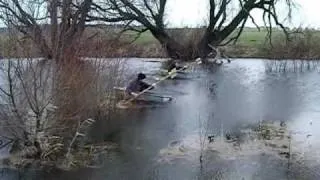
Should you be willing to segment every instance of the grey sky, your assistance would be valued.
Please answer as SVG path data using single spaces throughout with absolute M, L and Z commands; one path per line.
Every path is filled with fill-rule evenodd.
M 208 14 L 209 7 L 208 4 L 208 0 L 167 0 L 166 21 L 169 27 L 198 26 L 204 25 L 206 21 Z M 310 27 L 320 29 L 320 21 L 319 17 L 320 13 L 319 10 L 320 4 L 320 0 L 294 0 L 298 6 L 295 10 L 293 14 L 293 18 L 290 24 L 286 21 L 285 25 L 292 27 L 300 27 L 298 26 L 306 27 Z M 250 13 L 255 19 L 256 23 L 260 26 L 264 25 L 262 18 L 262 14 L 260 10 L 255 10 Z M 278 8 L 280 16 L 285 17 L 287 10 L 286 6 L 282 5 L 279 5 Z M 245 25 L 249 27 L 254 27 L 254 24 L 250 21 Z M 235 10 L 234 13 L 229 13 L 227 18 L 232 18 L 232 15 L 235 15 Z M 5 26 L 0 20 L 0 27 Z M 237 2 L 236 0 L 232 2 Z
M 169 0 L 168 3 L 167 20 L 170 26 L 198 26 L 204 23 L 207 15 L 208 5 L 208 0 Z M 320 0 L 294 0 L 298 5 L 297 9 L 293 12 L 293 18 L 291 23 L 286 23 L 286 25 L 293 27 L 299 27 L 297 26 L 307 27 L 320 28 L 320 21 L 319 17 L 320 13 L 319 10 L 320 4 Z M 256 24 L 263 26 L 263 22 L 261 17 L 261 11 L 255 10 L 251 13 L 256 19 Z M 285 6 L 279 5 L 280 14 L 284 17 L 286 10 Z M 252 22 L 248 20 L 246 26 L 254 26 Z

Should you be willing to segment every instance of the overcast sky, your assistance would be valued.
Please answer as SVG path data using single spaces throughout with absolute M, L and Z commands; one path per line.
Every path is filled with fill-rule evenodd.
M 208 14 L 207 12 L 208 6 L 208 0 L 169 0 L 168 2 L 167 21 L 170 26 L 198 26 L 204 23 L 206 18 Z M 293 18 L 291 23 L 286 23 L 286 25 L 296 27 L 300 26 L 307 27 L 320 28 L 320 9 L 319 11 L 320 4 L 320 0 L 294 0 L 298 5 L 297 9 L 293 12 Z M 263 22 L 261 16 L 261 12 L 258 10 L 256 10 L 251 13 L 255 18 L 257 24 L 263 26 Z M 285 6 L 280 5 L 279 10 L 281 12 L 286 12 Z M 245 26 L 253 26 L 253 22 L 252 24 L 249 20 Z M 283 18 L 285 14 L 282 14 Z
M 209 6 L 208 4 L 209 0 L 167 0 L 166 18 L 166 22 L 169 27 L 181 27 L 185 26 L 194 27 L 198 27 L 205 24 L 208 14 Z M 293 14 L 293 18 L 291 22 L 286 21 L 285 25 L 291 27 L 297 27 L 301 26 L 304 27 L 308 27 L 320 29 L 320 0 L 292 0 L 298 4 Z M 259 10 L 255 10 L 250 13 L 255 19 L 256 23 L 260 26 L 264 26 L 262 16 L 262 12 Z M 280 13 L 280 16 L 285 17 L 287 11 L 287 7 L 281 4 L 276 7 Z M 246 25 L 248 27 L 254 27 L 254 25 L 249 19 Z M 232 18 L 235 13 L 228 13 L 228 18 Z M 0 27 L 4 26 L 2 22 L 0 22 Z M 231 1 L 234 2 L 239 2 L 237 1 Z M 282 0 L 280 1 L 286 1 Z

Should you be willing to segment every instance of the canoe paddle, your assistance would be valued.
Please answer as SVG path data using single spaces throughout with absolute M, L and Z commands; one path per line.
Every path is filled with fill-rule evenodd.
M 179 70 L 170 71 L 165 77 L 158 79 L 160 80 L 152 84 L 151 85 L 151 86 L 145 89 L 139 93 L 135 95 L 131 98 L 125 101 L 123 99 L 121 103 L 121 100 L 117 105 L 117 107 L 121 108 L 125 108 L 125 106 L 123 106 L 131 102 L 146 92 L 150 90 L 156 86 L 156 85 L 165 80 L 171 77 L 171 79 L 174 74 L 176 77 L 177 72 L 183 71 L 189 67 L 191 65 L 195 63 L 196 64 L 200 64 L 202 63 L 201 58 L 197 58 L 194 62 L 190 63 L 189 66 L 185 66 Z

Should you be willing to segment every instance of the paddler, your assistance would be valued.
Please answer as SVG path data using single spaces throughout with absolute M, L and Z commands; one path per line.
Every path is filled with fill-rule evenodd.
M 172 79 L 176 77 L 176 72 L 179 71 L 183 71 L 187 69 L 187 68 L 186 66 L 182 66 L 178 65 L 178 63 L 174 61 L 173 62 L 169 64 L 167 72 L 169 73 L 167 74 L 171 73 L 172 75 L 170 78 Z
M 136 96 L 137 94 L 138 93 L 150 87 L 151 85 L 143 81 L 146 77 L 146 75 L 142 73 L 138 73 L 137 78 L 131 81 L 126 88 L 126 94 L 130 96 L 131 95 Z M 152 89 L 155 87 L 150 88 Z
M 172 70 L 176 71 L 179 70 L 184 70 L 187 68 L 184 66 L 179 66 L 177 62 L 173 61 L 173 62 L 169 64 L 168 68 L 168 72 L 171 72 Z

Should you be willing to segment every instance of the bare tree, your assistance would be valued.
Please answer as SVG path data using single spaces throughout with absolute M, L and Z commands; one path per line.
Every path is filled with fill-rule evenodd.
M 32 39 L 37 46 L 43 56 L 50 59 L 54 59 L 59 62 L 66 60 L 66 58 L 71 59 L 77 52 L 77 40 L 79 40 L 85 28 L 86 18 L 91 8 L 92 0 L 84 0 L 80 1 L 68 0 L 30 0 L 26 1 L 12 0 L 0 0 L 0 18 L 6 23 L 8 27 L 12 27 L 16 29 L 25 37 Z M 45 38 L 49 35 L 50 33 L 50 38 Z
M 215 56 L 210 45 L 215 47 L 228 44 L 237 41 L 243 30 L 245 23 L 250 20 L 259 27 L 255 22 L 255 18 L 249 14 L 255 9 L 262 9 L 264 22 L 268 29 L 270 36 L 272 31 L 272 24 L 276 24 L 287 34 L 285 26 L 281 23 L 277 13 L 278 5 L 284 2 L 289 7 L 288 16 L 291 17 L 291 10 L 294 4 L 291 0 L 208 0 L 209 4 L 209 18 L 206 26 L 202 29 L 197 41 L 192 41 L 192 45 L 183 43 L 179 40 L 175 39 L 166 28 L 165 23 L 165 19 L 167 0 L 49 0 L 30 0 L 26 1 L 12 0 L 0 0 L 0 17 L 8 26 L 17 28 L 24 36 L 32 39 L 44 56 L 50 58 L 61 61 L 77 55 L 78 50 L 77 45 L 84 30 L 88 22 L 94 23 L 103 22 L 124 24 L 126 30 L 132 30 L 138 32 L 138 35 L 146 31 L 150 31 L 155 38 L 166 48 L 169 57 L 183 59 L 193 59 L 197 57 L 205 58 L 210 54 Z M 50 37 L 48 40 L 45 29 L 50 29 Z M 234 16 L 230 13 L 231 9 L 237 9 Z M 50 25 L 46 28 L 43 26 L 44 22 Z
M 51 72 L 44 69 L 37 61 L 28 60 L 14 60 L 12 59 L 5 62 L 3 66 L 0 69 L 3 84 L 0 87 L 1 107 L 1 119 L 0 126 L 5 129 L 2 130 L 3 134 L 11 139 L 14 139 L 16 145 L 26 145 L 29 147 L 35 147 L 36 149 L 35 153 L 41 153 L 43 148 L 41 146 L 41 139 L 43 136 L 42 132 L 48 127 L 48 123 L 50 119 L 50 111 L 53 111 L 52 98 L 50 91 L 50 80 Z M 14 151 L 20 148 L 13 148 Z
M 197 42 L 195 42 L 193 47 L 181 43 L 173 37 L 168 32 L 165 27 L 165 13 L 167 0 L 105 0 L 95 4 L 95 8 L 93 8 L 94 14 L 100 14 L 104 12 L 101 16 L 88 16 L 88 20 L 99 20 L 107 22 L 126 22 L 125 29 L 136 31 L 139 33 L 149 30 L 152 34 L 166 49 L 170 57 L 182 59 L 193 59 L 197 57 L 205 58 L 212 50 L 209 45 L 209 44 L 215 47 L 228 44 L 237 41 L 243 30 L 246 22 L 250 20 L 259 28 L 255 22 L 255 18 L 249 14 L 255 9 L 259 9 L 263 11 L 263 18 L 266 26 L 268 26 L 269 34 L 271 36 L 272 28 L 272 23 L 274 23 L 282 29 L 287 35 L 287 31 L 285 27 L 280 21 L 277 12 L 277 7 L 279 3 L 285 2 L 289 9 L 288 16 L 290 17 L 293 4 L 292 0 L 209 0 L 209 19 L 204 31 Z M 238 5 L 237 11 L 233 17 L 231 14 L 230 9 Z M 143 25 L 137 28 L 136 24 Z
M 42 60 L 30 58 L 13 59 L 3 60 L 0 67 L 0 128 L 1 132 L 0 137 L 0 149 L 12 143 L 11 150 L 13 156 L 31 157 L 35 159 L 54 161 L 65 156 L 73 162 L 72 153 L 78 153 L 79 144 L 82 146 L 87 139 L 85 136 L 90 127 L 89 125 L 94 122 L 90 117 L 101 117 L 105 118 L 114 106 L 113 86 L 117 86 L 122 80 L 124 68 L 122 61 L 116 61 L 108 62 L 96 59 L 88 62 L 86 61 L 81 63 L 74 61 L 64 64 L 64 68 L 56 68 L 56 64 L 53 60 L 44 64 Z M 56 74 L 61 75 L 65 79 L 55 79 Z M 17 42 L 16 36 L 10 36 L 12 41 Z M 8 48 L 14 54 L 14 46 Z M 9 142 L 2 142 L 5 138 Z M 27 53 L 23 56 L 27 57 Z
M 122 62 L 106 62 L 102 60 L 79 61 L 79 52 L 82 46 L 79 42 L 84 31 L 88 13 L 92 6 L 92 0 L 28 0 L 24 1 L 12 0 L 0 0 L 0 17 L 9 27 L 8 33 L 12 46 L 7 45 L 8 54 L 12 58 L 17 47 L 22 48 L 24 58 L 3 60 L 3 65 L 0 69 L 1 82 L 0 87 L 0 119 L 1 136 L 7 137 L 13 145 L 12 149 L 20 156 L 33 157 L 37 159 L 54 161 L 66 157 L 72 160 L 71 155 L 78 150 L 80 142 L 84 143 L 84 136 L 93 120 L 89 118 L 107 114 L 113 103 L 112 95 L 114 86 L 122 80 Z M 47 61 L 31 58 L 29 50 L 20 39 L 31 39 L 38 48 L 43 56 L 54 59 L 56 61 Z M 111 87 L 106 87 L 106 82 Z M 107 101 L 101 105 L 103 100 Z M 22 152 L 27 148 L 27 152 Z

